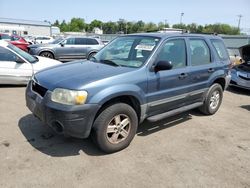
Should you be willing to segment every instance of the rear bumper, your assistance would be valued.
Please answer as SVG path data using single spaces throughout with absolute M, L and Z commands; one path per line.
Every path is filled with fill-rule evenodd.
M 246 89 L 250 89 L 250 80 L 243 79 L 239 77 L 235 72 L 233 75 L 232 73 L 232 78 L 230 82 L 230 86 L 233 86 L 242 88 Z
M 225 84 L 225 89 L 229 86 L 231 79 L 231 75 L 227 75 L 225 79 L 226 83 Z
M 96 104 L 88 104 L 76 106 L 77 105 L 64 105 L 56 103 L 50 100 L 51 92 L 47 91 L 44 97 L 42 97 L 38 94 L 32 90 L 30 81 L 26 89 L 26 105 L 34 115 L 43 122 L 49 125 L 55 131 L 60 134 L 63 134 L 79 138 L 86 138 L 89 136 L 94 120 L 96 114 L 100 106 Z

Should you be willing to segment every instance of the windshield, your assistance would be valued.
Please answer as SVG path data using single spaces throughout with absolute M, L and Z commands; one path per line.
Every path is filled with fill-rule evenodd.
M 33 63 L 37 62 L 38 60 L 36 57 L 32 56 L 24 51 L 13 45 L 9 44 L 7 47 L 15 52 L 28 61 L 28 62 Z
M 127 36 L 123 37 L 119 37 L 114 40 L 106 46 L 98 53 L 92 58 L 93 61 L 111 65 L 116 66 L 121 66 L 132 67 L 137 68 L 143 65 L 149 57 L 160 40 L 160 39 L 155 37 L 135 36 Z
M 49 43 L 52 44 L 58 44 L 65 39 L 62 38 L 58 38 Z

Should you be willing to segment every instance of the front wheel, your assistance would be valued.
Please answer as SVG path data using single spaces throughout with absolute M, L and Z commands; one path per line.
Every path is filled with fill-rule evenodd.
M 138 122 L 137 114 L 132 107 L 124 103 L 116 103 L 104 109 L 96 119 L 94 123 L 92 133 L 92 137 L 93 141 L 97 144 L 100 149 L 107 153 L 112 153 L 123 149 L 127 147 L 135 136 L 137 130 Z
M 202 106 L 198 109 L 203 113 L 207 115 L 211 115 L 217 112 L 221 104 L 223 96 L 223 90 L 221 85 L 216 83 L 210 87 L 204 102 L 203 106 Z
M 54 55 L 50 52 L 41 52 L 40 55 L 41 56 L 49 58 L 54 59 Z

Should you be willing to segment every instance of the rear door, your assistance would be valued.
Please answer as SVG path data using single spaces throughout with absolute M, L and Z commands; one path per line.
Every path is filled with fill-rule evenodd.
M 75 41 L 76 46 L 75 47 L 75 52 L 78 60 L 79 59 L 85 59 L 87 54 L 88 45 L 87 44 L 86 38 L 76 38 Z
M 26 84 L 32 75 L 32 65 L 29 63 L 28 63 L 22 59 L 17 55 L 11 51 L 5 48 L 1 47 L 0 48 L 0 83 L 3 84 Z
M 217 67 L 211 52 L 208 41 L 207 41 L 203 38 L 193 37 L 188 39 L 188 48 L 190 56 L 189 55 L 190 63 L 190 85 L 191 89 L 196 92 L 194 92 L 192 96 L 191 94 L 189 100 L 193 102 L 193 101 L 197 102 L 202 101 L 204 93 L 208 88 L 209 79 L 211 75 L 215 72 Z
M 75 40 L 76 46 L 75 48 L 78 60 L 79 59 L 83 59 L 87 58 L 87 56 L 91 50 L 96 50 L 94 49 L 98 50 L 100 47 L 100 46 L 97 40 L 92 38 L 76 38 Z
M 190 90 L 190 76 L 187 65 L 187 53 L 186 40 L 183 38 L 174 38 L 166 41 L 163 45 L 158 51 L 156 55 L 157 57 L 155 63 L 162 61 L 171 61 L 173 68 L 170 70 L 161 71 L 157 72 L 151 71 L 148 76 L 148 94 L 147 98 L 148 104 L 148 116 L 150 116 L 168 111 L 183 106 L 187 103 L 187 97 Z

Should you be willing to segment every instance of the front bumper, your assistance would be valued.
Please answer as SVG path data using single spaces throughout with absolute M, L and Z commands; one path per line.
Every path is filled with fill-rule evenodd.
M 28 50 L 29 54 L 34 55 L 38 55 L 38 51 L 37 48 L 28 48 Z
M 96 114 L 100 106 L 96 104 L 74 105 L 65 105 L 56 103 L 50 100 L 51 96 L 51 91 L 47 91 L 43 98 L 42 96 L 32 90 L 32 81 L 30 81 L 27 86 L 26 91 L 26 105 L 35 116 L 43 122 L 47 124 L 52 128 L 58 133 L 67 135 L 79 138 L 86 138 L 89 136 L 94 120 Z

